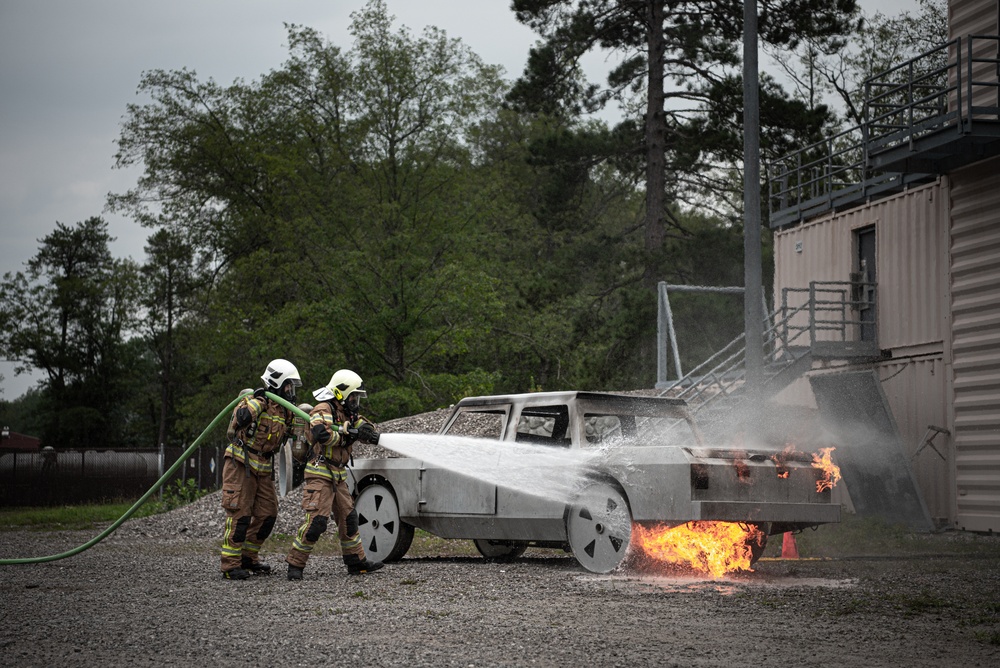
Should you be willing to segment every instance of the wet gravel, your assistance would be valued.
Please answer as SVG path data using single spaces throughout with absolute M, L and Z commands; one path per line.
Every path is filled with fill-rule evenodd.
M 0 666 L 329 665 L 376 666 L 924 666 L 1000 666 L 1000 536 L 929 536 L 915 552 L 893 556 L 857 554 L 830 559 L 781 560 L 779 545 L 772 545 L 754 571 L 715 580 L 685 572 L 636 568 L 601 577 L 588 572 L 561 551 L 530 550 L 514 563 L 488 563 L 476 556 L 448 556 L 425 549 L 368 576 L 349 576 L 333 550 L 313 556 L 302 582 L 286 580 L 280 549 L 265 547 L 265 560 L 276 567 L 276 574 L 233 583 L 218 577 L 218 547 L 223 515 L 214 494 L 165 515 L 129 520 L 109 538 L 76 556 L 38 564 L 0 566 Z M 0 559 L 60 554 L 86 542 L 98 532 L 94 531 L 0 531 Z M 299 494 L 282 499 L 277 533 L 291 534 L 301 519 Z M 435 431 L 437 416 L 425 416 L 420 431 Z M 968 542 L 971 549 L 955 551 L 955 540 Z
M 117 535 L 74 557 L 34 565 L 0 566 L 0 666 L 212 665 L 503 666 L 996 666 L 1000 663 L 1000 547 L 985 555 L 799 560 L 764 559 L 753 572 L 714 581 L 686 573 L 636 572 L 599 576 L 585 572 L 567 554 L 531 552 L 513 564 L 488 563 L 477 557 L 409 557 L 367 576 L 348 576 L 336 555 L 314 557 L 303 581 L 291 583 L 279 573 L 235 583 L 218 578 L 217 540 L 183 536 Z M 93 532 L 15 532 L 0 533 L 0 557 L 58 554 L 89 540 Z

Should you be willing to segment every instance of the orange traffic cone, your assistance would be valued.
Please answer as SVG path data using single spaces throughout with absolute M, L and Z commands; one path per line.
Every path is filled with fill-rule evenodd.
M 794 536 L 790 531 L 783 534 L 783 540 L 781 557 L 784 559 L 799 559 L 796 543 Z

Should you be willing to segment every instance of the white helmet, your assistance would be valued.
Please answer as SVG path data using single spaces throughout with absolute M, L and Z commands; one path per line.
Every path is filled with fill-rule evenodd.
M 294 398 L 295 394 L 295 388 L 299 387 L 302 383 L 298 372 L 295 366 L 287 360 L 281 359 L 275 359 L 269 363 L 265 372 L 261 377 L 264 382 L 267 389 L 280 394 L 280 391 L 286 382 L 291 381 L 292 386 L 287 398 Z
M 314 391 L 313 394 L 317 401 L 326 401 L 333 399 L 347 403 L 353 395 L 357 395 L 350 401 L 356 409 L 359 399 L 368 396 L 363 387 L 363 380 L 357 373 L 346 369 L 341 369 L 334 373 L 327 385 Z

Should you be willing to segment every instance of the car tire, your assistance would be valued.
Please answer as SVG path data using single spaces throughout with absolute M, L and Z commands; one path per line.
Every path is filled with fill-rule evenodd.
M 362 489 L 354 505 L 358 513 L 359 531 L 367 558 L 372 561 L 389 562 L 398 561 L 406 554 L 413 540 L 414 527 L 401 520 L 397 501 L 392 491 L 386 486 L 377 483 L 368 485 Z
M 527 550 L 527 544 L 522 542 L 508 541 L 496 541 L 484 539 L 474 539 L 474 543 L 478 551 L 487 561 L 502 562 L 509 562 L 521 556 Z
M 750 524 L 761 532 L 761 537 L 759 541 L 749 538 L 747 544 L 751 552 L 751 558 L 750 565 L 754 566 L 763 554 L 767 544 L 769 526 L 766 524 Z
M 568 508 L 566 516 L 567 539 L 572 553 L 579 563 L 590 572 L 607 573 L 617 568 L 624 560 L 630 544 L 632 519 L 627 500 L 617 486 L 606 482 L 594 482 L 582 492 Z

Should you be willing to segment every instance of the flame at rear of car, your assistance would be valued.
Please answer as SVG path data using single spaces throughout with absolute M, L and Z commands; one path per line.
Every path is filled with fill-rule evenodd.
M 676 526 L 658 525 L 649 528 L 638 524 L 633 527 L 632 536 L 633 545 L 639 548 L 649 558 L 670 564 L 688 567 L 697 572 L 719 577 L 731 572 L 752 571 L 753 545 L 762 546 L 766 538 L 763 532 L 754 525 L 730 522 L 704 521 L 694 521 Z

